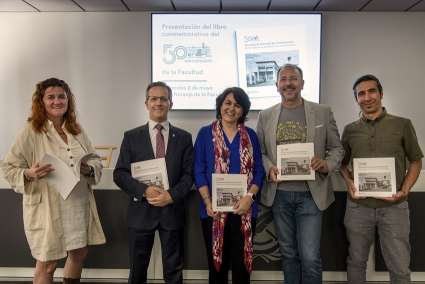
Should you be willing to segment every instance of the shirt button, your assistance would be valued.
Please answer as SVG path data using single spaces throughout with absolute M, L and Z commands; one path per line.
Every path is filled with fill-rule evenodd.
M 71 156 L 68 158 L 72 159 L 74 157 Z
M 68 149 L 67 147 L 67 151 L 70 151 L 69 147 Z
M 74 165 L 75 164 L 70 164 L 70 167 L 73 167 Z

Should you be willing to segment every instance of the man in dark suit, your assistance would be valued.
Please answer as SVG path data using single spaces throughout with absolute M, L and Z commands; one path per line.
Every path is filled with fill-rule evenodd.
M 192 185 L 193 180 L 192 176 L 193 148 L 191 134 L 170 124 L 167 119 L 168 113 L 172 106 L 172 92 L 169 86 L 162 82 L 154 82 L 147 87 L 145 104 L 149 114 L 149 120 L 147 124 L 125 132 L 114 174 L 114 181 L 129 197 L 128 219 L 129 235 L 130 268 L 129 283 L 146 283 L 149 262 L 154 240 L 155 231 L 158 230 L 161 242 L 164 277 L 166 283 L 182 283 L 183 253 L 184 200 Z M 166 190 L 154 184 L 149 185 L 138 181 L 131 174 L 131 163 L 165 157 L 170 190 Z

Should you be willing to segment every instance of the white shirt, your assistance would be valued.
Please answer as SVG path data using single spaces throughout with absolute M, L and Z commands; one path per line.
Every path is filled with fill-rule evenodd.
M 148 121 L 149 131 L 150 138 L 153 150 L 155 156 L 156 158 L 156 137 L 158 130 L 154 127 L 159 123 L 149 119 Z M 165 154 L 167 150 L 167 148 L 169 135 L 169 131 L 170 125 L 168 121 L 168 120 L 160 123 L 163 127 L 162 132 L 164 138 L 165 150 Z

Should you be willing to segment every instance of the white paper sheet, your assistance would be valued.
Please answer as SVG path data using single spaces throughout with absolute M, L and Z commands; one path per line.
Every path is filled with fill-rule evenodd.
M 58 158 L 54 156 L 49 154 L 45 154 L 43 158 L 41 159 L 40 164 L 51 164 L 54 170 L 54 171 L 50 172 L 46 177 L 49 187 L 54 189 L 61 195 L 64 200 L 67 198 L 74 188 L 79 181 L 79 176 L 80 175 L 76 176 L 73 170 L 64 162 Z

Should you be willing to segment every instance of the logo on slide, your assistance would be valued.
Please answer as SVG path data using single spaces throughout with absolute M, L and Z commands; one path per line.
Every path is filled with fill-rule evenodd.
M 167 64 L 172 64 L 178 60 L 182 60 L 186 62 L 204 62 L 205 59 L 211 58 L 211 48 L 203 43 L 202 42 L 201 46 L 188 46 L 178 45 L 178 46 L 171 44 L 163 44 L 163 62 Z
M 244 40 L 245 44 L 247 42 L 254 42 L 259 41 L 259 36 L 257 35 L 246 35 L 248 36 L 244 36 Z

